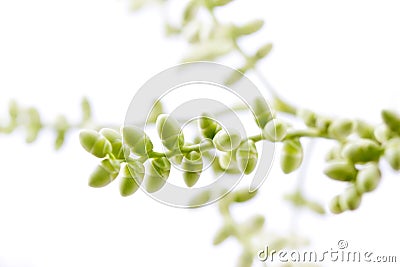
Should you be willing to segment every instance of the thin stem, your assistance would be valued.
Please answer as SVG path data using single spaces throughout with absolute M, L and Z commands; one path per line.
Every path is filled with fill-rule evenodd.
M 286 139 L 290 139 L 302 137 L 322 137 L 322 136 L 321 132 L 317 129 L 312 128 L 308 128 L 306 129 L 298 129 L 288 130 L 288 132 L 285 138 Z

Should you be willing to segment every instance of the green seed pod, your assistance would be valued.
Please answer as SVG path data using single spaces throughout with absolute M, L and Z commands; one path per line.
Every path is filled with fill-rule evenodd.
M 345 145 L 342 151 L 342 155 L 354 163 L 364 163 L 372 161 L 378 161 L 383 151 L 379 144 L 374 141 L 367 139 L 361 139 L 355 140 L 350 142 Z
M 255 55 L 255 59 L 258 60 L 260 60 L 267 56 L 271 51 L 273 47 L 274 46 L 270 43 L 269 43 L 260 47 L 257 51 Z
M 297 139 L 291 139 L 289 140 L 284 140 L 283 145 L 282 152 L 280 161 L 283 172 L 287 174 L 292 172 L 299 168 L 302 162 L 303 158 L 303 151 L 302 146 L 299 140 Z
M 328 129 L 330 126 L 332 122 L 331 118 L 329 118 L 325 116 L 318 116 L 316 119 L 316 128 L 325 133 L 327 133 Z
M 249 35 L 254 33 L 258 31 L 263 27 L 264 23 L 264 21 L 262 20 L 257 20 L 259 19 L 255 20 L 254 20 L 242 26 L 234 26 L 233 31 L 233 37 L 237 37 L 235 38 L 245 35 Z
M 207 114 L 203 114 L 201 118 L 198 120 L 198 124 L 201 132 L 204 137 L 208 138 L 213 139 L 216 133 L 221 129 L 217 122 L 212 119 L 211 115 Z
M 240 133 L 234 129 L 230 129 L 226 131 L 225 130 L 221 130 L 214 136 L 213 141 L 216 148 L 221 151 L 228 152 L 226 151 L 231 151 L 235 149 L 240 145 L 241 139 Z
M 123 136 L 124 144 L 130 147 L 131 151 L 135 154 L 141 156 L 147 156 L 149 152 L 153 151 L 153 145 L 150 139 L 147 135 L 141 128 L 134 126 L 124 126 L 121 131 Z
M 377 126 L 374 131 L 374 136 L 377 141 L 381 143 L 385 143 L 387 141 L 391 138 L 393 134 L 389 127 L 387 125 L 383 124 L 378 126 Z
M 318 214 L 320 214 L 322 215 L 326 213 L 325 209 L 324 208 L 320 203 L 313 201 L 307 201 L 305 204 L 306 207 Z
M 229 152 L 223 153 L 221 154 L 219 158 L 218 156 L 218 161 L 214 161 L 219 163 L 217 164 L 219 165 L 215 166 L 213 164 L 213 167 L 218 167 L 222 169 L 224 171 L 232 171 L 234 172 L 238 170 L 238 165 L 235 158 L 236 156 L 236 154 L 231 151 L 227 151 Z
M 232 226 L 230 225 L 225 225 L 217 231 L 214 237 L 213 241 L 213 245 L 218 245 L 225 241 L 228 238 L 234 233 L 234 230 Z
M 182 131 L 181 133 L 181 128 L 177 120 L 166 114 L 162 114 L 158 116 L 156 123 L 158 134 L 163 144 L 168 150 L 172 150 L 173 151 L 179 149 L 184 143 L 184 137 Z
M 105 159 L 101 161 L 101 163 L 96 168 L 90 176 L 89 181 L 89 186 L 92 187 L 98 188 L 103 187 L 107 185 L 113 181 L 118 175 L 120 168 L 120 166 L 118 162 L 113 160 L 107 159 Z
M 316 126 L 317 116 L 315 113 L 310 110 L 306 109 L 299 109 L 297 112 L 297 116 L 302 119 L 306 126 L 310 127 L 314 127 Z
M 130 162 L 125 165 L 121 172 L 121 176 L 120 185 L 119 187 L 121 196 L 125 197 L 134 194 L 138 189 L 143 180 L 145 172 L 145 169 L 142 163 L 136 160 L 131 160 Z
M 274 119 L 269 121 L 263 129 L 263 137 L 272 142 L 277 142 L 281 141 L 286 137 L 287 131 L 287 126 L 284 122 L 279 119 Z
M 350 187 L 346 189 L 345 192 L 340 195 L 339 198 L 340 207 L 341 207 L 345 210 L 354 210 L 358 208 L 360 206 L 361 202 L 361 194 L 358 192 L 357 191 L 355 187 Z
M 382 118 L 385 123 L 393 132 L 400 133 L 400 116 L 397 112 L 390 110 L 383 110 L 381 114 Z
M 257 195 L 257 191 L 249 192 L 250 191 L 246 189 L 243 189 L 233 192 L 233 196 L 232 197 L 233 201 L 239 203 L 246 202 L 252 199 Z
M 56 131 L 56 138 L 54 143 L 55 147 L 56 150 L 60 149 L 63 144 L 64 144 L 65 136 L 66 132 L 69 130 L 70 126 L 65 116 L 61 115 L 59 117 L 58 115 L 55 121 L 54 127 Z
M 336 119 L 338 120 L 334 120 L 329 126 L 328 131 L 329 136 L 341 140 L 339 139 L 344 139 L 349 135 L 352 133 L 354 127 L 353 121 L 346 119 Z
M 355 124 L 355 130 L 358 135 L 362 138 L 369 139 L 373 139 L 374 137 L 374 127 L 366 122 L 361 120 L 357 120 Z
M 184 25 L 188 24 L 188 23 L 194 19 L 198 11 L 199 7 L 198 3 L 195 1 L 189 1 L 185 8 L 183 12 L 182 23 Z
M 253 108 L 256 122 L 259 127 L 259 128 L 263 129 L 268 122 L 273 119 L 273 115 L 267 103 L 264 98 L 256 98 L 254 102 L 254 104 Z
M 168 179 L 170 171 L 170 163 L 167 158 L 163 157 L 159 158 L 153 159 L 150 159 L 150 163 L 149 168 L 146 172 L 144 182 L 145 180 L 145 187 L 147 192 L 152 193 L 157 191 L 161 189 L 165 184 L 167 179 Z
M 325 175 L 335 180 L 342 181 L 353 181 L 355 178 L 357 174 L 357 170 L 354 165 L 354 164 L 346 160 L 337 160 L 328 163 L 324 170 Z
M 150 123 L 155 123 L 158 116 L 163 113 L 163 105 L 160 100 L 155 100 L 152 108 L 149 115 L 148 114 L 147 122 Z
M 59 150 L 63 145 L 65 141 L 65 132 L 57 132 L 56 138 L 54 142 L 54 146 L 55 150 Z
M 105 137 L 101 135 L 97 132 L 93 130 L 85 130 L 81 131 L 79 136 L 82 147 L 87 151 L 97 157 L 102 158 L 103 158 L 108 154 L 112 152 L 112 147 L 110 143 Z
M 90 121 L 92 116 L 92 109 L 89 100 L 85 97 L 84 97 L 81 102 L 82 118 L 82 122 L 85 122 L 83 123 Z
M 198 207 L 203 205 L 209 202 L 211 199 L 212 194 L 211 191 L 206 190 L 208 191 L 203 191 L 200 193 L 196 195 L 191 199 L 190 198 L 189 205 L 191 207 Z
M 340 201 L 340 197 L 341 196 L 337 195 L 330 201 L 329 208 L 331 212 L 335 214 L 339 214 L 345 211 L 341 206 Z
M 377 164 L 369 164 L 363 169 L 358 172 L 356 180 L 356 187 L 357 191 L 361 194 L 366 192 L 370 192 L 376 189 L 381 179 L 381 173 L 379 168 Z
M 238 166 L 241 172 L 245 174 L 250 174 L 255 168 L 257 164 L 258 158 L 258 152 L 254 142 L 251 140 L 246 140 L 239 146 L 236 152 L 236 160 L 238 164 Z
M 203 166 L 203 161 L 200 153 L 195 151 L 193 151 L 183 157 L 181 168 L 185 171 L 183 175 L 184 179 L 185 182 L 188 187 L 191 187 L 195 185 L 199 178 L 201 174 Z
M 20 112 L 20 109 L 16 101 L 14 100 L 12 100 L 9 102 L 8 111 L 10 118 L 11 121 L 16 121 Z
M 393 138 L 386 143 L 385 148 L 384 156 L 385 158 L 394 170 L 399 171 L 400 169 L 400 138 Z
M 37 138 L 40 131 L 43 127 L 41 120 L 40 115 L 37 109 L 33 108 L 29 108 L 27 111 L 28 118 L 29 122 L 27 126 L 26 139 L 26 143 L 30 143 L 34 142 Z
M 128 146 L 123 144 L 122 137 L 118 132 L 112 129 L 106 128 L 104 128 L 100 130 L 100 134 L 104 136 L 110 143 L 112 147 L 112 153 L 116 159 L 124 159 L 128 157 L 130 152 Z

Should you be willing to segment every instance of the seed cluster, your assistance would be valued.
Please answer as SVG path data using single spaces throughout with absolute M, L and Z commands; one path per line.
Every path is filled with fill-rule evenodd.
M 258 152 L 255 143 L 261 141 L 281 143 L 280 163 L 282 171 L 287 174 L 296 171 L 302 164 L 304 153 L 300 138 L 324 138 L 336 141 L 336 145 L 326 154 L 327 164 L 323 172 L 331 179 L 347 183 L 348 187 L 343 193 L 333 198 L 330 207 L 332 212 L 337 213 L 358 208 L 361 202 L 362 195 L 376 189 L 381 178 L 379 163 L 383 158 L 395 171 L 400 171 L 400 116 L 393 111 L 386 110 L 382 111 L 382 124 L 375 127 L 360 120 L 336 119 L 318 115 L 308 110 L 298 110 L 295 115 L 303 121 L 306 128 L 296 129 L 287 122 L 275 117 L 264 99 L 256 99 L 252 106 L 255 122 L 262 129 L 262 134 L 245 138 L 241 137 L 239 132 L 234 129 L 223 129 L 210 114 L 204 114 L 198 121 L 199 136 L 196 143 L 186 143 L 180 123 L 168 114 L 158 114 L 156 121 L 157 131 L 166 152 L 157 152 L 153 150 L 153 144 L 149 137 L 141 128 L 134 126 L 124 126 L 120 133 L 111 129 L 103 129 L 98 132 L 93 130 L 83 130 L 80 135 L 81 144 L 88 152 L 103 160 L 90 177 L 89 186 L 100 187 L 110 184 L 120 173 L 121 179 L 120 192 L 124 197 L 133 194 L 143 182 L 146 192 L 156 192 L 164 186 L 170 174 L 171 163 L 179 164 L 183 173 L 183 180 L 188 187 L 193 187 L 199 180 L 203 170 L 204 160 L 212 149 L 218 150 L 218 154 L 212 163 L 214 172 L 221 172 L 250 174 L 255 170 L 258 163 Z M 146 161 L 150 162 L 148 168 L 143 167 Z
M 156 120 L 156 127 L 158 135 L 164 148 L 163 152 L 154 151 L 154 146 L 148 135 L 139 127 L 130 125 L 122 127 L 120 132 L 106 128 L 99 131 L 91 130 L 83 130 L 80 134 L 80 141 L 83 148 L 88 152 L 102 160 L 89 179 L 89 185 L 93 187 L 102 187 L 107 185 L 117 178 L 118 174 L 122 177 L 120 185 L 120 195 L 127 196 L 133 194 L 142 183 L 145 190 L 151 193 L 160 190 L 165 184 L 169 176 L 172 164 L 178 164 L 183 173 L 183 180 L 188 187 L 193 187 L 198 181 L 203 171 L 204 159 L 210 157 L 210 150 L 216 149 L 219 154 L 213 161 L 213 167 L 215 171 L 232 171 L 250 174 L 256 168 L 258 157 L 256 142 L 263 140 L 262 136 L 244 138 L 234 129 L 224 129 L 208 114 L 204 114 L 198 121 L 199 136 L 194 139 L 198 141 L 193 144 L 186 142 L 180 123 L 171 116 L 164 114 L 159 114 Z M 267 105 L 264 100 L 264 108 L 260 106 L 259 99 L 254 103 L 260 112 L 256 118 L 256 122 L 261 118 L 268 127 L 268 132 L 273 135 L 271 123 L 275 124 L 277 120 L 272 120 L 272 116 Z M 146 162 L 148 166 L 144 167 Z

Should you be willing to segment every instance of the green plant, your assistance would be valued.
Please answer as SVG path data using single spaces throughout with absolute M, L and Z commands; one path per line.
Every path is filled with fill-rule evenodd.
M 83 102 L 83 118 L 80 124 L 69 124 L 64 116 L 59 117 L 56 123 L 47 125 L 42 122 L 36 109 L 17 108 L 14 102 L 10 104 L 10 117 L 9 124 L 1 128 L 3 133 L 11 133 L 19 125 L 27 127 L 27 142 L 33 142 L 42 128 L 49 127 L 56 130 L 56 149 L 62 145 L 66 133 L 72 128 L 92 129 L 82 131 L 80 135 L 81 144 L 89 152 L 102 160 L 89 179 L 89 185 L 95 187 L 105 186 L 120 176 L 120 192 L 122 196 L 129 196 L 136 192 L 142 183 L 148 192 L 155 192 L 161 188 L 169 176 L 172 161 L 179 163 L 184 171 L 183 178 L 186 185 L 192 188 L 201 178 L 203 158 L 207 156 L 207 152 L 215 148 L 222 152 L 215 162 L 214 171 L 227 170 L 233 172 L 251 173 L 256 166 L 258 153 L 254 143 L 261 142 L 273 142 L 282 143 L 281 156 L 281 168 L 284 173 L 291 173 L 298 169 L 303 162 L 304 154 L 302 139 L 324 138 L 334 141 L 334 147 L 327 153 L 325 174 L 330 178 L 348 184 L 348 189 L 340 195 L 333 197 L 330 207 L 333 214 L 355 209 L 360 205 L 363 194 L 375 190 L 381 179 L 380 161 L 387 161 L 396 172 L 400 169 L 400 117 L 395 111 L 382 110 L 382 125 L 372 125 L 360 120 L 327 117 L 288 103 L 274 91 L 270 91 L 273 97 L 273 113 L 263 99 L 257 99 L 252 105 L 257 124 L 264 134 L 242 139 L 231 130 L 227 132 L 212 120 L 215 115 L 209 114 L 199 121 L 199 137 L 210 138 L 213 142 L 186 143 L 179 123 L 159 110 L 150 122 L 156 123 L 157 130 L 166 152 L 154 151 L 152 142 L 145 132 L 134 126 L 123 127 L 121 132 L 89 123 L 90 113 L 87 100 Z M 256 20 L 244 25 L 222 24 L 215 15 L 214 10 L 220 8 L 232 1 L 189 1 L 182 15 L 182 25 L 166 24 L 167 34 L 185 36 L 191 48 L 183 61 L 206 60 L 214 60 L 232 53 L 240 54 L 244 63 L 238 68 L 242 73 L 255 72 L 258 76 L 257 64 L 272 50 L 272 45 L 267 43 L 251 54 L 245 53 L 238 43 L 239 39 L 249 36 L 261 29 L 263 25 L 263 20 Z M 215 237 L 214 244 L 219 244 L 229 237 L 235 237 L 243 246 L 243 253 L 239 261 L 240 266 L 249 266 L 253 260 L 252 253 L 259 244 L 253 243 L 253 239 L 263 231 L 264 217 L 258 215 L 241 225 L 234 220 L 230 210 L 231 205 L 251 200 L 258 192 L 236 191 L 226 196 L 219 204 L 219 209 L 225 223 Z M 285 197 L 295 205 L 311 209 L 318 213 L 325 213 L 321 205 L 308 199 L 299 190 Z M 208 14 L 211 25 L 196 14 L 203 11 Z M 275 241 L 284 245 L 289 244 L 283 236 Z M 233 76 L 229 83 L 235 83 L 240 77 Z M 304 124 L 300 128 L 293 123 L 299 121 Z M 147 160 L 150 164 L 150 168 L 146 170 L 144 164 Z M 266 83 L 265 88 L 272 90 Z M 281 118 L 283 113 L 287 119 Z

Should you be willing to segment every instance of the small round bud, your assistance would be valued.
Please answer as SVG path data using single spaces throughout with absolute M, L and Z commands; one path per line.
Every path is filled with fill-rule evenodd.
M 239 171 L 237 162 L 236 161 L 236 154 L 231 151 L 227 151 L 229 152 L 223 153 L 218 157 L 218 161 L 215 161 L 215 166 L 213 163 L 213 167 L 222 169 L 222 170 L 230 172 L 230 171 L 234 172 L 238 172 Z
M 262 59 L 268 55 L 272 50 L 273 46 L 271 43 L 267 43 L 269 44 L 266 44 L 260 47 L 257 51 L 255 55 L 255 58 L 258 60 Z
M 329 162 L 327 166 L 325 167 L 324 172 L 327 176 L 335 180 L 342 181 L 350 181 L 354 180 L 357 174 L 357 170 L 354 165 L 354 164 L 346 160 L 337 160 L 335 161 Z
M 184 143 L 184 137 L 181 131 L 181 128 L 177 120 L 166 114 L 162 114 L 157 117 L 156 125 L 158 133 L 159 136 L 162 141 L 163 145 L 169 150 L 176 150 L 180 148 Z
M 306 126 L 310 127 L 314 127 L 316 126 L 317 116 L 313 111 L 306 109 L 299 109 L 297 112 L 297 116 L 303 120 Z
M 341 206 L 340 203 L 340 195 L 336 196 L 330 201 L 329 208 L 331 212 L 335 214 L 339 214 L 345 211 Z
M 361 202 L 361 193 L 360 195 L 354 187 L 350 187 L 346 189 L 344 193 L 342 193 L 339 197 L 340 207 L 341 207 L 345 210 L 354 210 L 358 208 L 360 206 Z
M 358 172 L 356 179 L 356 187 L 357 191 L 361 194 L 366 192 L 370 192 L 376 189 L 381 179 L 381 173 L 377 164 L 370 164 Z
M 231 225 L 225 225 L 217 231 L 214 237 L 213 241 L 213 245 L 218 245 L 225 241 L 228 238 L 234 233 L 234 230 Z
M 336 119 L 338 120 L 334 120 L 329 126 L 328 130 L 328 134 L 332 137 L 341 140 L 339 139 L 344 139 L 353 132 L 353 121 L 346 119 Z
M 366 122 L 361 120 L 357 120 L 355 124 L 355 130 L 358 135 L 362 138 L 369 139 L 373 139 L 374 137 L 374 127 Z
M 125 197 L 134 194 L 138 189 L 143 180 L 145 172 L 145 169 L 142 163 L 136 160 L 132 160 L 124 166 L 121 172 L 121 176 L 120 185 L 119 187 L 121 196 Z
M 238 148 L 236 152 L 236 160 L 238 164 L 239 170 L 245 174 L 250 174 L 255 168 L 257 164 L 258 158 L 258 154 L 257 149 L 254 142 L 251 140 L 247 140 L 241 144 Z
M 209 202 L 211 199 L 212 194 L 211 191 L 207 190 L 205 190 L 196 195 L 191 199 L 190 198 L 189 205 L 191 207 L 198 207 L 203 205 Z
M 324 116 L 318 116 L 316 119 L 316 128 L 324 132 L 327 132 L 332 122 L 331 118 Z
M 364 163 L 372 161 L 378 161 L 383 151 L 379 144 L 374 141 L 367 139 L 360 139 L 347 143 L 342 150 L 342 155 L 354 163 Z
M 249 35 L 258 31 L 263 27 L 264 23 L 264 21 L 262 20 L 256 19 L 258 20 L 254 20 L 242 26 L 234 26 L 233 31 L 233 36 L 235 37 L 239 37 L 245 35 Z
M 246 202 L 252 199 L 257 195 L 257 191 L 249 192 L 250 191 L 246 189 L 243 189 L 233 192 L 233 201 L 239 203 Z
M 268 122 L 273 119 L 273 115 L 267 103 L 264 98 L 256 98 L 254 101 L 253 111 L 254 111 L 255 118 L 256 122 L 259 127 L 259 128 L 263 129 Z
M 383 120 L 388 127 L 393 131 L 397 133 L 400 133 L 400 116 L 397 112 L 390 110 L 383 110 L 381 114 Z
M 145 187 L 147 192 L 152 193 L 157 191 L 161 189 L 165 184 L 167 179 L 168 179 L 170 171 L 170 162 L 164 157 L 160 157 L 162 158 L 150 159 L 150 164 L 148 169 L 146 172 L 144 182 L 145 180 Z
M 118 159 L 123 159 L 129 156 L 129 147 L 123 144 L 122 139 L 122 137 L 119 132 L 116 131 L 112 129 L 106 128 L 104 128 L 100 130 L 100 134 L 104 136 L 110 143 L 112 147 L 112 154 Z
M 297 139 L 291 139 L 289 140 L 285 140 L 283 143 L 282 151 L 280 161 L 283 172 L 287 174 L 292 172 L 299 168 L 302 162 L 303 158 L 303 151 L 302 146 L 299 140 Z
M 281 141 L 286 137 L 287 131 L 287 127 L 285 123 L 279 119 L 274 119 L 269 121 L 263 129 L 263 137 L 272 142 L 276 142 Z
M 131 151 L 135 154 L 141 156 L 147 156 L 149 152 L 153 151 L 153 145 L 150 139 L 147 135 L 141 128 L 134 126 L 124 126 L 121 131 L 123 136 L 124 144 L 125 144 L 130 147 Z
M 374 136 L 377 141 L 381 143 L 384 143 L 390 139 L 392 135 L 392 132 L 387 125 L 383 124 L 377 126 L 374 131 Z
M 225 130 L 221 130 L 214 136 L 213 141 L 216 148 L 221 151 L 228 152 L 226 151 L 231 151 L 235 149 L 240 145 L 241 139 L 240 133 L 234 129 L 230 129 L 226 131 Z
M 385 158 L 393 169 L 397 171 L 399 171 L 400 169 L 400 138 L 393 138 L 386 143 L 385 148 L 384 156 Z
M 99 158 L 103 158 L 108 154 L 112 152 L 112 147 L 109 141 L 104 137 L 97 132 L 93 130 L 85 130 L 81 131 L 79 136 L 80 140 L 80 142 L 83 148 L 90 153 Z
M 107 185 L 113 181 L 118 175 L 120 168 L 119 162 L 108 159 L 105 159 L 101 161 L 100 165 L 98 165 L 89 178 L 89 186 L 97 188 L 106 186 Z
M 184 179 L 185 182 L 188 187 L 190 187 L 194 186 L 197 182 L 201 174 L 203 166 L 203 161 L 200 153 L 195 151 L 192 151 L 183 157 L 181 168 L 185 171 L 183 175 Z
M 207 114 L 203 114 L 201 118 L 198 120 L 198 124 L 201 132 L 204 137 L 208 138 L 213 139 L 216 133 L 221 129 L 217 122 L 212 119 L 211 115 Z

